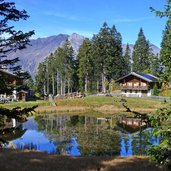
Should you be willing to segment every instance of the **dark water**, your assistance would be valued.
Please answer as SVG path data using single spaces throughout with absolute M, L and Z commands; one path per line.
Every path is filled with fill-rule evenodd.
M 130 133 L 125 130 L 119 128 L 116 124 L 116 119 L 112 118 L 101 118 L 82 116 L 63 116 L 52 115 L 48 116 L 40 116 L 28 118 L 28 121 L 22 124 L 16 123 L 17 129 L 11 133 L 5 138 L 9 141 L 6 145 L 7 148 L 26 149 L 33 149 L 39 151 L 45 151 L 50 154 L 67 154 L 77 156 L 94 156 L 107 155 L 111 156 L 118 155 L 122 156 L 141 155 L 147 155 L 148 148 L 150 148 L 149 143 L 155 144 L 159 144 L 159 139 L 154 137 L 146 137 L 146 133 L 142 132 L 138 132 Z M 144 131 L 148 132 L 149 130 Z

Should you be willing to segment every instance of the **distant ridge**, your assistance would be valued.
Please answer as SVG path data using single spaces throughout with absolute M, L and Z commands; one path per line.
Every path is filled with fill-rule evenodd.
M 14 52 L 9 54 L 9 57 L 12 58 L 19 57 L 20 61 L 19 63 L 20 63 L 23 69 L 24 70 L 28 71 L 34 79 L 39 63 L 43 62 L 49 55 L 51 53 L 55 52 L 55 50 L 63 44 L 66 40 L 67 39 L 70 41 L 73 48 L 75 52 L 75 54 L 78 54 L 79 47 L 82 45 L 83 41 L 85 38 L 82 36 L 76 33 L 74 33 L 70 35 L 65 34 L 61 34 L 44 38 L 40 38 L 31 40 L 30 44 L 32 45 L 27 47 L 27 48 L 20 51 Z M 152 44 L 153 53 L 156 54 L 160 52 L 160 49 L 156 46 Z M 133 45 L 131 43 L 130 45 L 131 53 L 133 49 Z M 127 45 L 123 44 L 123 53 L 125 50 L 126 46 Z
M 34 39 L 30 41 L 31 46 L 27 46 L 27 48 L 16 52 L 10 53 L 9 56 L 11 58 L 19 57 L 20 61 L 19 63 L 22 67 L 24 71 L 25 70 L 29 72 L 34 79 L 39 63 L 43 62 L 49 55 L 51 53 L 55 52 L 55 50 L 63 44 L 66 40 L 67 39 L 69 39 L 74 50 L 77 55 L 78 51 L 78 50 L 81 44 L 83 43 L 84 37 L 79 35 L 75 33 L 71 34 L 73 35 L 60 34 L 55 36 L 50 36 L 50 37 Z
M 152 50 L 155 55 L 160 53 L 160 47 L 159 49 L 156 45 L 152 44 L 151 45 Z M 129 44 L 130 49 L 131 51 L 131 55 L 133 51 L 133 47 L 134 45 L 133 44 Z M 122 45 L 123 49 L 123 52 L 125 52 L 126 46 L 126 44 L 124 44 Z

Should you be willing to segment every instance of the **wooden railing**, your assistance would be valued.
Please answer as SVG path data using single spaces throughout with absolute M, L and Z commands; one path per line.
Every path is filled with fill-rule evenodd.
M 149 88 L 149 86 L 120 86 L 121 90 L 148 90 Z

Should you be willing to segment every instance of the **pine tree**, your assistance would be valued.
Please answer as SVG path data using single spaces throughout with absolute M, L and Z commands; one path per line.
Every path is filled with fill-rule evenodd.
M 91 41 L 89 39 L 85 39 L 83 43 L 80 47 L 78 55 L 79 68 L 78 70 L 79 82 L 80 90 L 81 92 L 85 92 L 92 91 L 92 78 L 94 74 L 93 67 L 94 69 L 93 56 L 93 49 Z M 89 82 L 89 87 L 88 85 Z
M 125 63 L 124 70 L 125 72 L 124 73 L 125 75 L 130 73 L 131 71 L 131 66 L 132 68 L 131 63 L 131 51 L 128 43 L 126 46 L 125 52 L 123 58 L 124 56 L 124 62 L 125 60 L 124 65 Z
M 165 5 L 165 9 L 164 11 L 160 11 L 156 10 L 155 9 L 151 7 L 151 10 L 156 13 L 156 15 L 162 18 L 163 17 L 167 17 L 168 19 L 166 23 L 165 30 L 163 32 L 163 36 L 161 44 L 161 48 L 160 55 L 161 64 L 162 64 L 164 68 L 164 72 L 160 75 L 160 78 L 165 87 L 170 87 L 171 78 L 170 74 L 171 76 L 171 11 L 171 1 L 169 0 L 167 0 L 167 4 Z
M 92 42 L 93 40 L 94 52 L 94 57 L 96 65 L 95 71 L 97 74 L 97 86 L 98 88 L 100 84 L 102 88 L 101 87 L 102 92 L 106 92 L 106 88 L 108 88 L 108 84 L 113 80 L 111 79 L 116 79 L 122 75 L 123 66 L 124 62 L 122 55 L 122 38 L 120 33 L 116 30 L 115 26 L 114 26 L 111 28 L 108 27 L 107 23 L 104 23 L 98 34 L 93 37 Z M 107 82 L 107 87 L 106 85 Z M 100 83 L 101 81 L 101 85 Z
M 11 2 L 4 2 L 4 0 L 0 0 L 0 17 L 1 15 L 0 22 L 0 68 L 6 67 L 10 66 L 10 69 L 17 70 L 21 68 L 17 66 L 14 66 L 15 63 L 18 62 L 18 58 L 12 59 L 7 59 L 7 53 L 25 48 L 29 43 L 29 39 L 34 33 L 34 31 L 30 31 L 26 33 L 23 33 L 21 30 L 17 31 L 14 28 L 14 26 L 9 26 L 9 22 L 10 24 L 12 20 L 13 21 L 15 22 L 21 20 L 21 19 L 25 20 L 30 16 L 28 16 L 26 11 L 25 10 L 21 11 L 17 10 L 15 6 L 15 3 Z M 8 35 L 7 37 L 4 35 Z
M 143 32 L 143 30 L 141 27 L 139 34 L 138 33 L 138 38 L 136 42 L 135 43 L 133 50 L 133 57 L 132 55 L 133 61 L 133 71 L 138 72 L 143 72 L 145 70 L 150 69 L 150 55 L 151 51 L 149 41 L 147 41 L 145 36 Z
M 161 75 L 161 79 L 164 80 L 162 81 L 167 83 L 165 84 L 169 84 L 169 82 L 171 82 L 170 76 L 171 74 L 171 25 L 169 25 L 167 24 L 163 33 L 163 37 L 161 45 L 160 58 L 162 64 L 165 68 L 165 72 Z
M 35 78 L 35 83 L 36 91 L 42 95 L 46 95 L 47 93 L 46 76 L 45 78 L 46 69 L 46 65 L 45 62 L 43 62 L 39 64 L 37 72 Z
M 20 60 L 17 58 L 11 59 L 7 58 L 7 54 L 11 53 L 9 52 L 20 50 L 24 48 L 29 44 L 29 39 L 34 33 L 34 31 L 30 31 L 26 33 L 23 33 L 21 30 L 17 31 L 15 30 L 14 26 L 10 26 L 11 23 L 16 22 L 20 20 L 25 20 L 30 16 L 28 16 L 26 11 L 25 10 L 21 11 L 16 9 L 15 4 L 14 2 L 5 2 L 4 0 L 0 0 L 0 69 L 2 69 L 7 68 L 11 70 L 20 77 L 23 78 L 24 78 L 28 77 L 28 73 L 25 73 L 21 72 L 21 66 L 16 65 L 16 63 Z M 2 87 L 8 87 L 3 85 L 5 84 L 0 84 L 0 91 L 3 92 L 6 88 L 5 89 Z M 5 78 L 1 78 L 1 80 L 4 79 L 4 80 L 1 82 L 6 84 Z
M 157 53 L 156 55 L 152 53 L 151 54 L 151 63 L 150 72 L 153 76 L 154 75 L 158 77 L 160 74 L 161 73 L 160 68 L 160 61 L 159 56 Z

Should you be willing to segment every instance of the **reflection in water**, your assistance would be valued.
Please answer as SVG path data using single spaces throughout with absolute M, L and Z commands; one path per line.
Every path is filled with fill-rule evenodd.
M 40 116 L 28 118 L 28 121 L 20 125 L 20 136 L 15 138 L 9 139 L 10 143 L 7 147 L 11 147 L 12 143 L 13 148 L 22 149 L 32 149 L 40 151 L 45 151 L 50 154 L 67 154 L 77 156 L 100 156 L 104 155 L 113 156 L 115 155 L 126 156 L 141 154 L 146 154 L 148 145 L 146 140 L 147 139 L 144 133 L 126 133 L 116 127 L 116 120 L 113 118 L 100 118 L 84 116 L 61 116 L 52 115 L 48 116 Z M 147 140 L 155 144 L 159 142 L 158 138 L 151 137 Z
M 7 116 L 1 115 L 0 116 L 0 145 L 2 148 L 2 145 L 7 144 L 11 141 L 12 141 L 21 137 L 26 131 L 27 130 L 22 128 L 22 124 L 21 124 L 14 118 L 8 118 Z

